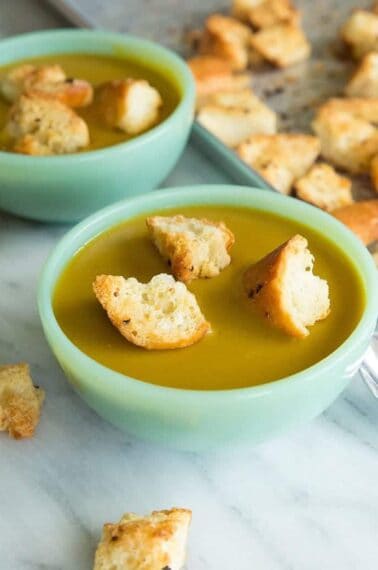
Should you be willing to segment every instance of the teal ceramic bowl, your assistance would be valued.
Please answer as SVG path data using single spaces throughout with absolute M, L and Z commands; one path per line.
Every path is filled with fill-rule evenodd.
M 69 381 L 81 397 L 99 414 L 118 427 L 138 437 L 192 450 L 223 444 L 246 441 L 255 443 L 285 432 L 317 416 L 339 395 L 358 368 L 374 331 L 378 313 L 378 280 L 376 268 L 368 252 L 349 230 L 335 219 L 321 211 L 298 200 L 256 189 L 233 186 L 198 186 L 157 191 L 149 195 L 120 202 L 97 213 L 78 225 L 67 234 L 52 253 L 41 276 L 38 301 L 41 320 L 47 340 Z M 355 262 L 356 271 L 360 274 L 367 299 L 366 307 L 360 321 L 351 335 L 336 351 L 315 365 L 292 376 L 255 387 L 218 391 L 194 391 L 161 387 L 133 379 L 102 366 L 80 351 L 65 335 L 56 321 L 52 306 L 52 297 L 58 277 L 75 252 L 95 236 L 122 221 L 154 210 L 198 204 L 226 205 L 239 206 L 282 214 L 287 218 L 305 222 L 310 227 L 322 231 Z
M 151 130 L 127 142 L 103 149 L 68 155 L 48 157 L 33 157 L 0 151 L 0 208 L 21 216 L 43 221 L 60 222 L 77 221 L 99 209 L 123 198 L 144 193 L 153 189 L 165 178 L 174 166 L 185 146 L 193 120 L 195 93 L 194 82 L 185 62 L 172 52 L 154 43 L 130 36 L 90 30 L 55 30 L 24 35 L 0 41 L 0 66 L 38 56 L 68 53 L 85 53 L 130 58 L 144 62 L 151 68 L 162 71 L 163 75 L 176 86 L 181 97 L 177 107 L 168 118 Z

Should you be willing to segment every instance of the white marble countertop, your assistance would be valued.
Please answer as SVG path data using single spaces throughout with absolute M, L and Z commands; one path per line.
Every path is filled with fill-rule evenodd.
M 173 505 L 191 507 L 194 514 L 190 540 L 188 570 L 377 570 L 378 564 L 378 404 L 357 378 L 328 411 L 301 431 L 257 447 L 217 451 L 202 455 L 176 452 L 144 444 L 126 436 L 97 417 L 71 390 L 44 340 L 36 309 L 36 288 L 41 266 L 49 252 L 68 226 L 51 226 L 25 221 L 0 212 L 0 362 L 29 361 L 35 379 L 47 392 L 46 404 L 36 437 L 29 441 L 14 441 L 0 433 L 0 570 L 91 570 L 94 550 L 104 521 L 117 521 L 124 511 L 144 512 Z M 62 21 L 39 2 L 30 0 L 0 0 L 0 33 L 6 35 L 34 28 L 62 25 Z M 227 181 L 194 148 L 188 148 L 166 185 Z

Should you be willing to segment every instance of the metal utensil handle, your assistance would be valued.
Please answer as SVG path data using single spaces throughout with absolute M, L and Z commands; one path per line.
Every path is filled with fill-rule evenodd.
M 377 352 L 374 348 L 374 344 L 378 342 L 378 332 L 377 330 L 373 336 L 372 344 L 369 347 L 366 353 L 363 361 L 361 366 L 359 370 L 360 375 L 369 389 L 375 398 L 376 397 L 378 400 L 378 356 Z

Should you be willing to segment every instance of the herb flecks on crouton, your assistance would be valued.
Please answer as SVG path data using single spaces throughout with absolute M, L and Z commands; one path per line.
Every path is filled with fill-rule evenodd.
M 162 570 L 166 569 L 175 570 L 182 570 L 186 557 L 186 546 L 191 518 L 191 510 L 174 508 L 169 510 L 155 511 L 144 517 L 131 513 L 125 514 L 119 522 L 114 524 L 108 523 L 104 525 L 102 537 L 97 549 L 95 557 L 94 570 Z
M 234 235 L 223 222 L 215 222 L 205 219 L 187 218 L 181 215 L 171 216 L 172 217 L 156 216 L 149 217 L 146 221 L 152 240 L 163 257 L 169 261 L 172 271 L 176 278 L 187 283 L 193 279 L 215 277 L 231 262 L 230 251 L 234 242 Z
M 313 274 L 314 259 L 307 246 L 307 241 L 302 235 L 296 235 L 288 241 L 248 268 L 244 275 L 244 288 L 249 301 L 271 324 L 291 336 L 303 338 L 309 334 L 308 328 L 328 316 L 330 310 L 329 291 L 327 282 Z
M 155 276 L 146 284 L 138 282 L 134 277 L 126 279 L 122 276 L 102 275 L 97 276 L 93 284 L 94 293 L 106 312 L 111 322 L 128 341 L 138 346 L 151 350 L 157 350 L 181 348 L 189 346 L 201 340 L 210 329 L 210 325 L 202 314 L 195 297 L 186 287 L 183 283 L 175 281 L 171 275 L 161 274 Z

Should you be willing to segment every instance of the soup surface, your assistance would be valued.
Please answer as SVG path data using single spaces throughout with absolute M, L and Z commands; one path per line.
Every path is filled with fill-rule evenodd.
M 160 110 L 159 123 L 169 116 L 178 104 L 180 97 L 179 89 L 173 78 L 169 78 L 169 72 L 148 62 L 89 54 L 55 54 L 50 56 L 36 58 L 20 61 L 9 66 L 0 68 L 0 78 L 11 69 L 23 63 L 32 63 L 37 65 L 60 64 L 66 73 L 67 77 L 73 77 L 87 80 L 95 87 L 110 80 L 126 78 L 145 79 L 158 90 L 163 100 L 163 104 Z M 80 115 L 88 124 L 91 142 L 82 152 L 103 148 L 124 142 L 133 137 L 118 129 L 113 129 L 105 124 L 98 111 L 95 102 L 88 107 L 75 109 L 76 113 Z M 0 150 L 10 150 L 11 142 L 4 131 L 10 104 L 0 98 Z
M 322 236 L 302 225 L 271 214 L 247 209 L 200 206 L 165 212 L 208 218 L 216 221 L 223 220 L 234 233 L 236 241 L 231 253 L 233 262 L 216 278 L 193 281 L 188 288 L 194 293 L 205 316 L 211 323 L 213 331 L 197 344 L 183 349 L 160 351 L 147 351 L 129 344 L 112 325 L 92 292 L 92 283 L 96 275 L 105 273 L 130 277 L 146 282 L 155 274 L 170 271 L 150 240 L 145 227 L 145 215 L 112 228 L 94 239 L 79 250 L 62 273 L 56 287 L 53 304 L 56 317 L 62 329 L 75 345 L 95 360 L 112 369 L 150 383 L 180 388 L 206 390 L 238 388 L 261 384 L 298 372 L 321 360 L 337 348 L 350 334 L 360 319 L 365 302 L 363 287 L 357 272 L 342 252 Z M 316 258 L 314 272 L 329 281 L 332 313 L 327 318 L 311 327 L 309 336 L 304 339 L 292 338 L 273 328 L 248 306 L 242 291 L 241 278 L 245 268 L 298 232 L 308 239 L 310 248 Z

